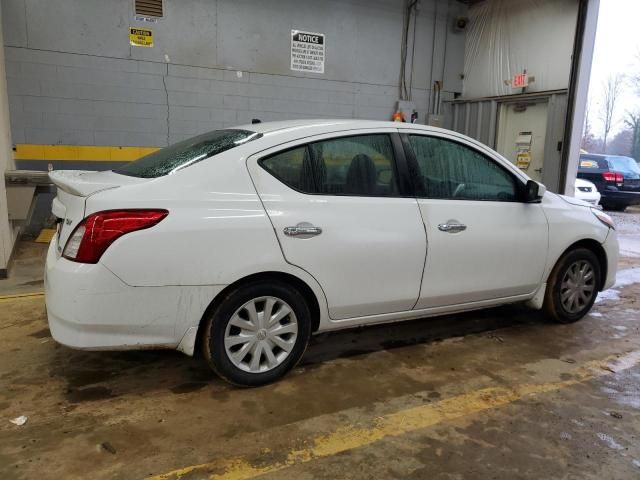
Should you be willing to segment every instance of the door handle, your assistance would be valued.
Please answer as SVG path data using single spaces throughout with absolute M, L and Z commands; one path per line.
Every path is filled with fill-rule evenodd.
M 284 234 L 288 236 L 297 237 L 310 237 L 318 235 L 322 233 L 322 229 L 320 227 L 316 227 L 309 224 L 299 224 L 295 226 L 289 226 L 284 228 Z
M 457 233 L 466 230 L 467 226 L 463 224 L 457 223 L 444 223 L 438 225 L 438 229 L 441 231 L 449 233 Z

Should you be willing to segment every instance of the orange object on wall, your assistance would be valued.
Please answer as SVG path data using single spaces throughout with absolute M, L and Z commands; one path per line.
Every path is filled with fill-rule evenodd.
M 392 121 L 397 122 L 405 122 L 405 119 L 403 113 L 400 111 L 396 111 L 392 116 Z

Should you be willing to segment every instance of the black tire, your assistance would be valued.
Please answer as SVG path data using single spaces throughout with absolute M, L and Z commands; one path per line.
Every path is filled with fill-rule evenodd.
M 548 279 L 543 308 L 546 315 L 550 318 L 560 323 L 572 323 L 577 321 L 584 317 L 592 307 L 595 301 L 601 286 L 601 268 L 600 263 L 597 257 L 591 250 L 584 248 L 577 248 L 566 253 L 557 263 L 554 267 Z M 593 269 L 593 289 L 587 302 L 576 311 L 571 312 L 566 308 L 561 299 L 562 291 L 562 283 L 568 271 L 576 262 L 588 262 Z
M 628 206 L 624 204 L 612 203 L 604 203 L 606 204 L 602 204 L 604 210 L 614 211 L 619 212 L 624 212 L 627 207 Z
M 206 318 L 202 338 L 202 352 L 205 359 L 213 371 L 223 379 L 234 385 L 244 387 L 254 387 L 269 384 L 281 378 L 297 364 L 305 351 L 311 334 L 311 314 L 307 303 L 303 296 L 296 289 L 285 283 L 276 281 L 249 284 L 241 286 L 227 294 L 218 307 Z M 267 371 L 259 373 L 248 372 L 235 365 L 228 356 L 224 342 L 227 326 L 235 312 L 248 302 L 261 297 L 275 297 L 287 303 L 293 311 L 298 327 L 297 335 L 293 348 L 279 365 Z

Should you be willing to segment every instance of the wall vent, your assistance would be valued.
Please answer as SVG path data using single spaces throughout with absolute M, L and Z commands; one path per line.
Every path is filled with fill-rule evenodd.
M 163 0 L 135 0 L 135 13 L 137 16 L 150 17 L 163 17 Z

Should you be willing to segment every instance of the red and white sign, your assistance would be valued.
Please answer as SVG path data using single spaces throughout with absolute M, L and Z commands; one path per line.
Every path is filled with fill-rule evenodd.
M 527 73 L 521 73 L 513 76 L 512 83 L 512 88 L 523 88 L 528 86 L 529 79 Z

